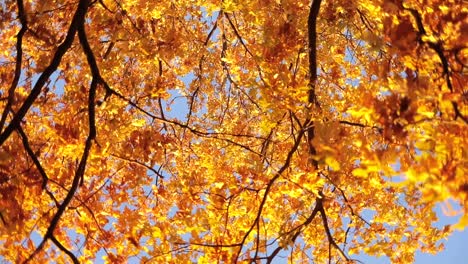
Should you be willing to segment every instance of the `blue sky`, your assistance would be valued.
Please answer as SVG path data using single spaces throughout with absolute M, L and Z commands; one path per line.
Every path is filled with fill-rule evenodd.
M 427 264 L 450 263 L 462 263 L 462 261 L 468 262 L 468 229 L 465 228 L 463 231 L 457 230 L 453 232 L 445 243 L 445 249 L 441 252 L 435 255 L 418 253 L 416 256 L 415 264 Z M 441 205 L 437 205 L 435 209 L 439 218 L 438 225 L 443 226 L 447 224 L 453 224 L 457 222 L 459 217 L 451 217 L 447 216 L 442 212 Z M 386 263 L 384 262 L 374 262 L 377 263 Z

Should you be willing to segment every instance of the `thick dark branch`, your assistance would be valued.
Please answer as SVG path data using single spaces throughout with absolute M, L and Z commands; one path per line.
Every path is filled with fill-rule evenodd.
M 308 111 L 311 111 L 314 106 L 320 106 L 316 97 L 317 70 L 317 49 L 316 45 L 317 31 L 316 27 L 317 21 L 318 16 L 321 3 L 321 0 L 313 0 L 310 10 L 308 20 L 308 39 L 309 45 L 308 49 L 309 61 L 309 66 L 308 101 L 309 107 Z M 310 155 L 309 159 L 314 168 L 314 169 L 318 169 L 318 163 L 315 157 L 317 153 L 315 148 L 312 142 L 315 136 L 314 124 L 311 121 L 307 130 L 307 137 Z M 309 115 L 308 119 L 312 118 Z
M 255 260 L 258 257 L 260 244 L 260 221 L 257 221 L 256 226 L 257 235 L 256 236 L 256 246 L 254 258 Z
M 87 141 L 91 141 L 95 139 L 97 134 L 96 130 L 95 115 L 95 102 L 96 92 L 98 84 L 104 82 L 100 74 L 98 66 L 93 52 L 90 46 L 86 35 L 84 23 L 78 27 L 78 35 L 80 43 L 87 58 L 87 61 L 91 71 L 93 77 L 90 88 L 88 99 L 88 107 L 89 133 Z M 80 185 L 84 184 L 83 183 L 84 171 L 81 175 L 81 180 Z
M 323 204 L 322 203 L 320 207 L 319 205 L 319 209 L 321 216 L 323 224 L 328 240 L 329 244 L 336 248 L 342 257 L 347 261 L 349 261 L 349 259 L 339 246 L 336 243 L 331 233 L 328 223 L 328 221 L 325 210 L 323 206 Z
M 212 28 L 209 32 L 206 39 L 205 38 L 204 46 L 207 46 L 209 41 L 211 38 L 213 34 L 217 28 L 218 25 L 217 24 L 220 17 L 222 16 L 223 12 L 222 10 L 221 10 L 218 15 Z
M 321 0 L 313 0 L 310 10 L 308 20 L 308 39 L 309 47 L 308 45 L 309 65 L 309 95 L 308 100 L 309 104 L 316 104 L 318 103 L 316 98 L 315 89 L 317 78 L 317 50 L 316 46 L 317 38 L 317 29 L 316 31 L 317 18 L 320 10 Z
M 61 217 L 65 211 L 68 205 L 73 198 L 78 188 L 80 181 L 83 177 L 90 152 L 92 145 L 93 139 L 89 136 L 88 136 L 82 156 L 80 162 L 73 178 L 73 181 L 70 189 L 67 194 L 67 195 L 55 214 L 50 222 L 49 226 L 43 240 L 36 249 L 25 262 L 29 262 L 34 256 L 36 254 L 44 247 L 45 242 L 53 236 L 53 233 Z
M 37 253 L 43 248 L 45 244 L 48 239 L 52 238 L 55 229 L 61 217 L 65 211 L 68 205 L 73 198 L 78 188 L 80 181 L 84 174 L 87 161 L 91 149 L 92 143 L 92 139 L 88 136 L 82 156 L 78 168 L 75 173 L 73 180 L 72 185 L 65 198 L 50 222 L 49 226 L 43 239 L 39 245 L 33 253 L 29 257 L 25 262 L 26 263 L 32 260 Z
M 23 113 L 17 113 L 13 120 L 17 117 L 16 126 L 12 120 L 12 122 L 5 131 L 0 139 L 0 143 L 3 143 L 11 133 L 6 134 L 10 126 L 12 130 L 17 127 L 20 121 L 39 94 L 46 81 L 59 65 L 61 59 L 65 53 L 70 47 L 73 41 L 76 32 L 78 28 L 83 27 L 85 17 L 89 4 L 89 0 L 81 0 L 78 5 L 78 7 L 73 19 L 65 40 L 59 47 L 51 63 L 40 77 L 33 89 L 20 110 Z M 92 130 L 93 129 L 90 125 L 90 130 L 80 162 L 73 178 L 73 182 L 67 195 L 50 222 L 49 226 L 43 239 L 34 252 L 26 259 L 25 263 L 31 261 L 38 252 L 41 251 L 48 239 L 53 239 L 53 233 L 68 205 L 73 198 L 78 188 L 80 181 L 83 177 L 91 148 L 93 139 L 96 137 Z M 93 78 L 92 87 L 97 85 L 95 80 Z M 92 117 L 90 115 L 90 123 Z M 68 253 L 65 248 L 65 253 Z
M 319 106 L 315 93 L 317 78 L 317 51 L 316 44 L 317 32 L 316 25 L 321 3 L 321 0 L 313 0 L 310 8 L 308 20 L 308 38 L 309 72 L 308 95 L 309 111 L 310 111 L 312 107 Z M 318 168 L 318 162 L 315 160 L 316 150 L 312 143 L 315 134 L 313 122 L 309 112 L 308 116 L 303 127 L 306 127 L 306 132 L 302 129 L 300 132 L 293 148 L 288 154 L 288 157 L 285 164 L 280 170 L 276 176 L 269 182 L 256 219 L 255 221 L 258 221 L 269 190 L 274 182 L 280 175 L 282 169 L 286 169 L 289 165 L 292 155 L 298 147 L 298 143 L 300 142 L 303 135 L 306 134 L 309 148 L 310 161 L 316 171 Z M 322 206 L 322 202 L 321 198 L 316 198 L 317 203 L 311 215 L 303 224 L 308 225 L 313 219 Z M 278 247 L 268 258 L 268 263 L 270 263 L 283 247 Z M 293 237 L 293 242 L 300 235 L 302 226 L 298 230 Z M 242 244 L 244 243 L 247 236 L 253 228 L 253 224 L 248 232 L 244 237 Z M 238 254 L 240 254 L 241 247 Z
M 25 262 L 26 263 L 32 260 L 37 253 L 43 248 L 47 240 L 52 238 L 55 229 L 61 217 L 65 211 L 68 205 L 73 198 L 78 188 L 80 181 L 83 177 L 91 148 L 92 144 L 92 140 L 89 135 L 86 141 L 84 150 L 78 167 L 75 173 L 71 187 L 67 194 L 67 195 L 55 214 L 50 222 L 49 226 L 43 239 L 39 245 L 33 253 L 29 257 Z
M 96 92 L 97 86 L 102 80 L 96 60 L 94 55 L 88 42 L 85 30 L 84 23 L 78 27 L 78 36 L 82 47 L 87 58 L 88 64 L 92 73 L 93 79 L 90 88 L 88 100 L 88 105 L 89 127 L 89 139 L 95 139 L 96 135 L 95 112 L 95 102 Z
M 16 114 L 15 114 L 10 123 L 0 135 L 0 146 L 8 139 L 12 132 L 16 129 L 35 101 L 40 94 L 44 86 L 49 78 L 59 65 L 63 56 L 72 45 L 78 27 L 84 23 L 85 15 L 87 11 L 89 0 L 80 0 L 65 39 L 62 44 L 59 45 L 50 63 L 39 77 L 31 92 L 26 99 Z
M 30 157 L 38 170 L 42 178 L 42 189 L 45 189 L 48 181 L 49 179 L 47 175 L 38 158 L 34 152 L 31 147 L 27 136 L 21 126 L 18 126 L 17 130 L 22 140 L 23 145 L 27 153 Z
M 27 136 L 21 126 L 18 126 L 17 132 L 19 133 L 22 140 L 23 146 L 25 149 L 27 153 L 32 160 L 40 174 L 42 178 L 42 188 L 52 200 L 53 200 L 57 207 L 61 206 L 55 197 L 46 187 L 49 179 L 36 154 L 32 149 Z
M 88 64 L 89 67 L 93 77 L 99 84 L 102 80 L 100 73 L 99 68 L 97 64 L 96 59 L 88 41 L 86 33 L 84 24 L 83 24 L 78 27 L 78 35 L 80 43 L 81 46 L 86 56 Z
M 52 235 L 50 239 L 57 247 L 71 258 L 74 264 L 78 264 L 80 263 L 75 255 L 64 246 L 57 240 L 55 236 Z
M 6 119 L 11 109 L 13 103 L 15 90 L 18 84 L 21 73 L 22 57 L 23 56 L 22 43 L 23 37 L 28 29 L 26 13 L 25 13 L 23 0 L 17 0 L 17 4 L 18 12 L 19 19 L 22 26 L 20 30 L 17 35 L 16 50 L 16 62 L 15 66 L 14 77 L 10 87 L 8 91 L 8 96 L 7 103 L 1 117 L 0 122 L 0 132 L 2 131 L 6 121 Z

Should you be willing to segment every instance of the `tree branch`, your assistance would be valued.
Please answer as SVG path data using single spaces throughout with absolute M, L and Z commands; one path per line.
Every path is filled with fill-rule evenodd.
M 302 136 L 306 135 L 309 148 L 310 161 L 316 171 L 318 168 L 318 162 L 313 158 L 316 154 L 316 150 L 312 143 L 314 136 L 314 125 L 310 113 L 310 108 L 318 105 L 318 103 L 315 92 L 317 77 L 317 67 L 316 44 L 316 23 L 321 3 L 321 0 L 313 0 L 310 8 L 308 20 L 308 37 L 309 45 L 308 49 L 309 53 L 309 81 L 308 85 L 309 89 L 308 93 L 309 115 L 306 119 L 303 126 L 306 130 L 301 130 L 295 142 L 295 144 L 288 154 L 287 158 L 284 164 L 274 177 L 270 180 L 268 184 L 256 218 L 253 224 L 245 235 L 242 241 L 242 245 L 245 243 L 246 238 L 250 233 L 255 225 L 259 220 L 268 194 L 275 180 L 280 177 L 281 173 L 288 168 L 293 154 L 297 149 L 301 140 Z M 308 220 L 312 221 L 320 207 L 322 205 L 320 196 L 318 197 L 316 206 Z M 278 247 L 268 258 L 268 262 L 269 264 L 282 248 Z M 294 236 L 294 241 L 300 233 L 300 229 Z M 238 258 L 243 247 L 241 246 L 236 257 Z
M 8 91 L 8 96 L 7 103 L 1 117 L 0 122 L 0 132 L 2 131 L 6 121 L 6 119 L 11 109 L 14 99 L 14 93 L 19 81 L 21 75 L 22 55 L 23 57 L 22 43 L 23 37 L 28 29 L 26 13 L 25 13 L 23 0 L 17 0 L 17 4 L 18 12 L 19 19 L 22 26 L 20 30 L 17 35 L 16 50 L 16 62 L 15 66 L 14 77 L 10 87 Z
M 331 245 L 338 250 L 338 251 L 343 258 L 347 261 L 349 261 L 349 259 L 346 255 L 336 243 L 331 233 L 330 229 L 328 225 L 328 222 L 325 210 L 323 206 L 323 203 L 321 203 L 319 207 L 319 209 L 321 216 L 324 228 L 327 235 L 328 240 L 330 244 Z
M 50 238 L 53 243 L 62 251 L 66 253 L 72 260 L 74 264 L 78 264 L 80 263 L 75 255 L 59 242 L 56 237 L 52 235 Z
M 89 0 L 80 0 L 66 39 L 59 47 L 51 64 L 39 78 L 33 90 L 21 109 L 23 113 L 19 113 L 13 118 L 18 120 L 16 125 L 12 122 L 3 133 L 1 139 L 4 141 L 0 141 L 2 143 L 6 140 L 11 133 L 7 133 L 9 126 L 11 130 L 17 127 L 20 121 L 39 94 L 42 87 L 45 82 L 52 73 L 58 66 L 62 57 L 72 44 L 77 29 L 84 26 L 84 20 L 89 4 Z M 48 239 L 53 239 L 53 233 L 58 224 L 61 217 L 77 191 L 80 181 L 83 177 L 88 158 L 92 144 L 92 141 L 95 137 L 95 129 L 93 132 L 93 127 L 90 125 L 88 137 L 86 141 L 83 153 L 78 167 L 75 173 L 71 187 L 62 203 L 52 218 L 43 239 L 33 253 L 28 257 L 24 263 L 31 261 L 38 252 L 41 251 Z M 97 85 L 96 80 L 93 79 L 90 90 L 95 89 Z M 93 117 L 91 111 L 89 118 L 91 123 Z M 66 248 L 64 252 L 68 255 Z M 89 97 L 92 97 L 91 90 Z
M 38 158 L 32 149 L 28 140 L 27 136 L 21 126 L 18 126 L 17 132 L 19 133 L 22 140 L 23 146 L 25 149 L 27 153 L 32 160 L 36 167 L 42 177 L 42 183 L 41 187 L 54 202 L 58 208 L 60 205 L 55 197 L 52 192 L 50 192 L 47 188 L 47 184 L 49 179 L 47 175 Z
M 410 8 L 403 7 L 403 9 L 409 11 L 415 20 L 417 25 L 419 42 L 425 44 L 437 54 L 442 65 L 443 75 L 445 79 L 448 89 L 453 93 L 453 88 L 451 79 L 451 75 L 448 60 L 444 54 L 443 43 L 440 41 L 434 42 L 428 41 L 424 41 L 421 36 L 423 35 L 427 35 L 426 31 L 423 24 L 421 16 L 417 10 Z M 466 123 L 468 124 L 468 117 L 465 116 L 459 111 L 457 102 L 451 101 L 455 114 L 455 120 L 459 117 Z
M 317 50 L 316 46 L 317 30 L 316 31 L 317 18 L 320 10 L 321 0 L 312 0 L 311 8 L 310 8 L 308 20 L 308 38 L 309 72 L 309 93 L 308 100 L 309 104 L 313 104 L 317 105 L 318 104 L 315 92 L 317 77 Z
M 21 126 L 18 126 L 17 131 L 19 134 L 22 140 L 23 145 L 27 153 L 30 157 L 35 165 L 39 172 L 42 177 L 42 189 L 45 189 L 48 181 L 49 179 L 47 175 L 38 158 L 32 149 L 28 140 L 28 138 L 24 131 Z
M 16 129 L 35 101 L 40 94 L 44 86 L 49 78 L 59 65 L 64 54 L 68 51 L 72 44 L 77 30 L 79 26 L 84 23 L 85 16 L 88 8 L 89 0 L 80 0 L 76 11 L 74 15 L 66 36 L 62 44 L 59 45 L 50 63 L 39 77 L 36 83 L 28 96 L 9 124 L 0 135 L 0 147 L 8 139 L 12 132 Z
M 308 226 L 313 220 L 319 211 L 319 207 L 322 203 L 321 198 L 317 198 L 317 201 L 315 206 L 311 214 L 310 215 L 303 223 L 296 227 L 292 230 L 290 231 L 293 231 L 297 230 L 291 239 L 292 243 L 296 243 L 295 242 L 297 238 L 302 232 L 304 227 Z M 282 246 L 278 246 L 273 252 L 267 259 L 267 263 L 272 263 L 272 262 L 274 258 L 283 248 Z
M 152 172 L 158 177 L 162 179 L 164 179 L 164 176 L 152 167 L 136 159 L 133 159 L 124 157 L 114 154 L 110 154 L 111 156 L 122 160 L 127 162 L 136 164 L 143 167 Z
M 273 178 L 269 181 L 266 188 L 255 219 L 249 229 L 244 236 L 240 244 L 241 244 L 236 256 L 237 261 L 247 238 L 250 234 L 257 223 L 259 221 L 269 193 L 272 187 L 275 182 L 290 165 L 293 155 L 297 150 L 300 144 L 301 140 L 305 133 L 303 129 L 299 133 L 297 138 L 293 146 L 289 152 L 288 151 L 287 157 L 283 165 L 277 172 Z M 308 126 L 305 123 L 304 126 Z

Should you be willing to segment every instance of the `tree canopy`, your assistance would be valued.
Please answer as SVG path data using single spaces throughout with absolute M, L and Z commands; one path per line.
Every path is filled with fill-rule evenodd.
M 462 208 L 457 213 L 446 204 L 447 211 L 462 215 L 457 227 L 468 226 L 468 67 L 468 8 L 465 1 L 369 0 L 344 1 L 328 0 L 182 0 L 160 1 L 126 0 L 5 0 L 0 3 L 0 259 L 14 263 L 43 263 L 51 259 L 59 262 L 90 263 L 101 258 L 112 263 L 140 262 L 145 263 L 202 263 L 271 262 L 286 258 L 292 262 L 337 263 L 359 262 L 359 254 L 388 257 L 394 263 L 411 263 L 417 250 L 434 253 L 442 248 L 440 242 L 454 227 L 435 227 L 434 205 L 451 199 Z

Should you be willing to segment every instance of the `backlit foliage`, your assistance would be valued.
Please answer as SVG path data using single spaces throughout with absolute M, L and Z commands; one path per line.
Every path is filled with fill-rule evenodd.
M 91 263 L 103 259 L 110 263 L 200 263 L 271 262 L 285 258 L 295 263 L 354 263 L 360 253 L 389 257 L 393 263 L 410 263 L 416 251 L 437 252 L 451 228 L 436 229 L 435 203 L 453 199 L 461 206 L 459 228 L 468 225 L 468 92 L 467 88 L 468 40 L 468 6 L 461 1 L 371 0 L 342 1 L 322 0 L 203 0 L 144 1 L 140 0 L 6 0 L 0 2 L 0 261 L 23 262 Z

